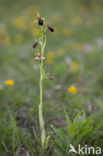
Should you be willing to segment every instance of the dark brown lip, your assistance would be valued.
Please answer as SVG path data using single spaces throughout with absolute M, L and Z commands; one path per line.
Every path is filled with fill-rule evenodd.
M 43 24 L 43 20 L 40 18 L 38 18 L 38 23 L 41 27 Z
M 52 32 L 54 32 L 54 29 L 52 27 L 48 26 L 48 29 Z
M 33 44 L 33 48 L 36 48 L 38 44 L 38 41 L 37 41 Z

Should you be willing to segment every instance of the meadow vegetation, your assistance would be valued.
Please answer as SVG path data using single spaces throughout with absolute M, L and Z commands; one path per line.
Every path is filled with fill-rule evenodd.
M 97 1 L 95 0 L 79 0 L 75 1 L 69 0 L 57 0 L 53 1 L 45 0 L 45 2 L 41 0 L 36 1 L 30 0 L 14 1 L 0 0 L 0 156 L 24 156 L 66 156 L 73 155 L 68 153 L 70 143 L 77 149 L 78 144 L 92 146 L 96 147 L 99 146 L 103 149 L 103 35 L 102 31 L 103 27 L 103 4 L 102 0 Z M 40 29 L 34 23 L 38 10 L 42 16 L 45 17 L 54 28 L 54 32 L 47 31 L 47 42 L 45 50 L 46 56 L 44 65 L 45 69 L 53 75 L 53 80 L 44 80 L 43 101 L 43 113 L 45 124 L 46 136 L 50 136 L 47 139 L 47 145 L 45 149 L 42 148 L 41 143 L 39 120 L 38 115 L 39 93 L 39 66 L 35 59 L 37 53 L 37 49 L 32 47 L 35 42 L 35 39 L 39 37 L 41 33 Z

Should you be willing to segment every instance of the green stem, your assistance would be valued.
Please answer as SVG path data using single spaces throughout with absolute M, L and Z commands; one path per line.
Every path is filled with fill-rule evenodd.
M 39 120 L 41 135 L 41 143 L 43 150 L 45 147 L 45 143 L 46 137 L 44 125 L 43 114 L 42 110 L 43 104 L 43 59 L 42 59 L 40 63 L 40 98 L 39 113 Z M 44 42 L 43 40 L 44 38 L 44 34 L 42 30 L 42 38 L 41 53 L 43 58 L 43 56 L 44 50 L 43 46 Z

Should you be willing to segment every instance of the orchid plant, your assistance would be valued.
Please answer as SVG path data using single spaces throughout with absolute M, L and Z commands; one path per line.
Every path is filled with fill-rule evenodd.
M 36 55 L 35 60 L 39 63 L 40 69 L 40 83 L 39 81 L 40 85 L 40 97 L 39 112 L 39 120 L 41 135 L 41 143 L 42 149 L 45 149 L 47 147 L 50 136 L 47 136 L 46 138 L 45 123 L 44 125 L 43 112 L 43 80 L 46 78 L 50 80 L 53 80 L 53 77 L 51 77 L 50 73 L 46 73 L 45 69 L 44 68 L 45 53 L 46 39 L 46 34 L 47 30 L 52 31 L 50 32 L 54 32 L 54 29 L 48 24 L 46 19 L 41 17 L 39 13 L 37 13 L 37 16 L 35 21 L 34 22 L 36 25 L 37 23 L 39 27 L 41 32 L 40 35 L 40 36 L 37 40 L 36 38 L 34 45 L 33 43 L 33 48 L 39 47 L 38 48 L 38 53 Z

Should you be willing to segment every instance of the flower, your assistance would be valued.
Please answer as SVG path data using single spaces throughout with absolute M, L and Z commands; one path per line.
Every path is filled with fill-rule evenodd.
M 54 32 L 54 29 L 52 27 L 48 26 L 48 29 L 52 32 Z
M 38 40 L 33 44 L 33 48 L 36 48 L 38 44 Z
M 40 61 L 45 59 L 45 57 L 41 56 L 37 56 L 36 55 L 35 60 L 39 60 Z
M 79 66 L 78 62 L 74 61 L 70 64 L 70 70 L 77 70 Z
M 16 26 L 14 27 L 21 31 L 23 31 L 27 30 L 27 26 L 26 22 L 23 17 L 16 17 L 18 18 L 14 18 L 12 21 L 13 26 Z
M 72 85 L 67 89 L 68 93 L 76 94 L 77 90 L 78 89 L 74 86 Z
M 46 73 L 46 75 L 45 75 L 47 79 L 51 80 L 55 79 L 49 74 L 51 73 Z
M 42 26 L 43 25 L 43 21 L 40 17 L 38 20 L 38 25 Z
M 30 26 L 30 34 L 33 36 L 39 36 L 40 35 L 40 31 L 37 27 L 33 28 L 34 27 Z
M 14 81 L 12 80 L 6 80 L 5 83 L 6 86 L 10 86 L 14 85 Z

